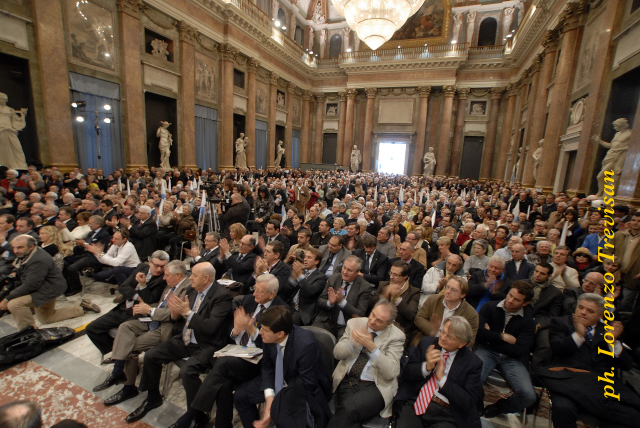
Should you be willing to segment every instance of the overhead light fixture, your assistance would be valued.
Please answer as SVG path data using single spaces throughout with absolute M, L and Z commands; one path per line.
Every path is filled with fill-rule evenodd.
M 457 42 L 457 40 L 453 40 L 452 39 L 451 44 L 456 44 Z
M 70 103 L 73 108 L 79 108 L 86 107 L 86 102 L 84 101 L 74 101 Z
M 276 27 L 280 27 L 281 23 L 280 25 L 280 21 L 275 21 L 275 25 Z
M 312 51 L 311 51 L 308 53 L 312 55 L 315 53 Z
M 398 46 L 398 49 L 402 48 L 400 47 L 402 46 Z
M 76 121 L 81 123 L 85 121 L 85 118 L 82 116 L 80 115 L 76 117 Z
M 352 51 L 351 48 L 349 48 L 345 51 L 350 52 Z
M 104 56 L 106 57 L 110 57 L 110 54 L 107 52 L 105 52 Z
M 111 118 L 107 117 L 106 117 L 103 119 L 104 123 L 110 124 L 111 122 Z
M 505 38 L 510 38 L 514 35 L 511 34 L 509 34 L 505 36 L 507 37 Z
M 282 26 L 281 28 L 282 30 L 286 30 L 287 27 L 286 26 Z
M 103 107 L 104 109 L 108 111 L 111 110 L 111 106 L 109 104 L 105 104 Z

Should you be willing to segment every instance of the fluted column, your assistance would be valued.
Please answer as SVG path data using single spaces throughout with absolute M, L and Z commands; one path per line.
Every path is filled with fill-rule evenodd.
M 286 153 L 288 153 L 287 160 L 287 167 L 291 167 L 293 154 L 292 149 L 293 118 L 293 98 L 295 91 L 296 86 L 289 82 L 287 89 L 287 116 L 285 132 L 285 143 Z
M 310 142 L 311 122 L 307 120 L 310 116 L 312 92 L 305 90 L 303 93 L 302 114 L 301 125 L 300 155 L 301 163 L 309 163 Z
M 254 58 L 249 58 L 247 65 L 247 92 L 248 96 L 245 126 L 245 135 L 248 139 L 248 144 L 246 149 L 247 157 L 247 166 L 251 167 L 255 166 L 255 132 L 256 102 L 255 97 L 256 89 L 256 73 L 260 63 Z
M 350 166 L 350 154 L 354 143 L 355 123 L 355 107 L 356 105 L 355 100 L 357 93 L 357 89 L 348 89 L 346 92 L 347 98 L 345 132 L 344 143 L 343 160 L 346 166 Z
M 181 44 L 180 57 L 181 82 L 180 105 L 180 116 L 179 141 L 181 152 L 182 152 L 178 162 L 185 167 L 196 168 L 195 159 L 195 51 L 194 44 L 198 33 L 195 28 L 181 21 L 178 26 Z
M 459 176 L 464 132 L 464 127 L 468 94 L 470 93 L 470 89 L 466 88 L 458 89 L 458 105 L 452 145 L 452 149 L 450 161 L 450 176 Z
M 276 155 L 276 109 L 277 89 L 279 76 L 272 72 L 270 79 L 269 117 L 268 120 L 268 141 L 267 160 L 269 167 L 274 167 Z M 290 152 L 286 152 L 286 156 L 288 159 L 291 155 Z
M 491 95 L 490 118 L 487 127 L 487 132 L 484 143 L 483 152 L 483 157 L 481 167 L 480 179 L 490 179 L 493 162 L 494 149 L 495 145 L 498 121 L 500 106 L 500 101 L 505 88 L 491 88 Z
M 419 105 L 417 126 L 416 141 L 412 170 L 412 175 L 422 175 L 422 160 L 425 150 L 426 131 L 428 111 L 428 102 L 431 91 L 431 86 L 427 86 L 425 87 L 418 87 L 419 99 Z
M 322 163 L 323 153 L 323 126 L 324 108 L 325 104 L 324 102 L 326 97 L 324 93 L 315 93 L 316 103 L 316 123 L 315 146 L 314 156 L 313 163 Z
M 361 168 L 364 172 L 371 170 L 371 154 L 372 146 L 371 148 L 372 141 L 374 118 L 375 99 L 377 92 L 377 88 L 367 88 L 365 89 L 367 100 L 366 107 L 365 126 L 363 143 L 362 154 L 363 159 Z
M 339 115 L 338 134 L 337 138 L 336 161 L 337 165 L 344 165 L 349 159 L 344 159 L 343 154 L 345 145 L 344 142 L 345 133 L 346 115 L 346 111 L 347 97 L 346 92 L 340 92 L 338 95 L 340 96 Z
M 584 17 L 582 4 L 571 3 L 567 7 L 561 19 L 563 26 L 563 40 L 554 83 L 552 99 L 550 104 L 549 117 L 545 135 L 539 175 L 537 185 L 542 187 L 544 192 L 552 191 L 558 163 L 559 139 L 566 125 L 568 112 L 569 99 L 571 92 L 571 83 L 573 82 L 576 59 L 579 49 Z
M 505 117 L 503 122 L 497 161 L 495 171 L 493 175 L 493 180 L 503 180 L 505 172 L 507 160 L 507 153 L 509 149 L 510 138 L 511 138 L 517 98 L 517 89 L 511 84 L 508 89 L 507 98 L 508 96 Z
M 450 138 L 452 116 L 453 100 L 456 90 L 456 86 L 447 86 L 443 88 L 444 98 L 442 114 L 442 120 L 440 128 L 440 136 L 438 144 L 438 148 L 436 170 L 436 175 L 444 176 L 448 174 L 448 149 Z
M 528 101 L 526 128 L 524 137 L 525 153 L 525 157 L 518 181 L 528 187 L 535 185 L 533 178 L 533 160 L 531 156 L 538 146 L 537 141 L 532 140 L 532 124 L 536 106 L 536 95 L 540 88 L 539 86 L 542 55 L 537 55 L 531 70 L 531 84 L 530 93 Z
M 220 112 L 220 124 L 221 132 L 218 141 L 218 149 L 219 169 L 229 168 L 233 168 L 233 155 L 234 149 L 233 145 L 234 141 L 233 134 L 233 80 L 234 60 L 239 51 L 229 44 L 221 44 L 220 48 L 222 71 L 221 105 Z

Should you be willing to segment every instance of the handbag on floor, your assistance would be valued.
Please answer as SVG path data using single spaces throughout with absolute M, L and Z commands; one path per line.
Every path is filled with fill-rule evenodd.
M 59 345 L 65 341 L 70 339 L 76 334 L 73 329 L 66 327 L 35 329 L 31 326 L 29 326 L 19 332 L 8 335 L 0 339 L 0 365 L 12 364 L 17 363 L 31 359 L 44 352 L 47 348 L 51 348 Z

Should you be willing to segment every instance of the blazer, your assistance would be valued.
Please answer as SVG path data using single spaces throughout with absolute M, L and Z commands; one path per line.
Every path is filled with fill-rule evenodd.
M 255 297 L 251 294 L 244 296 L 242 300 L 241 305 L 244 309 L 247 314 L 253 314 L 258 306 L 258 304 L 255 300 Z M 290 309 L 286 302 L 276 295 L 272 301 L 269 307 L 278 306 L 284 306 L 288 309 Z M 254 343 L 255 343 L 256 347 L 262 348 L 263 346 L 262 336 L 258 334 Z M 260 317 L 259 314 L 256 318 L 256 324 L 258 331 L 261 327 Z M 230 334 L 233 329 L 233 325 L 231 322 L 229 333 Z
M 481 377 L 483 362 L 467 346 L 458 350 L 452 363 L 445 384 L 437 391 L 449 400 L 457 428 L 481 428 L 480 416 L 477 411 L 477 402 L 481 399 L 483 392 Z M 432 344 L 437 345 L 438 339 L 434 337 L 423 337 L 417 347 L 412 346 L 407 349 L 408 360 L 400 376 L 400 386 L 395 401 L 416 400 L 421 389 L 433 374 L 433 372 L 424 377 L 422 369 L 426 360 L 426 351 Z
M 358 256 L 363 262 L 363 267 L 362 271 L 364 275 L 363 278 L 375 287 L 379 285 L 381 281 L 384 281 L 388 271 L 390 268 L 388 262 L 388 257 L 376 249 L 372 255 L 368 273 L 365 264 L 367 256 L 364 247 L 355 251 L 354 255 Z
M 505 263 L 505 277 L 512 281 L 523 280 L 528 280 L 536 267 L 531 263 L 530 263 L 525 259 L 522 260 L 519 270 L 516 270 L 516 266 L 515 261 L 512 259 Z
M 574 313 L 576 308 L 578 299 L 584 292 L 581 287 L 568 287 L 561 291 L 563 295 L 562 305 L 562 309 L 563 315 L 570 315 Z
M 250 252 L 244 255 L 241 261 L 238 261 L 239 252 L 234 252 L 230 257 L 224 260 L 224 273 L 230 269 L 232 270 L 233 280 L 238 282 L 244 284 L 241 294 L 248 294 L 250 287 L 254 285 L 255 281 L 253 276 L 256 253 Z
M 541 329 L 547 328 L 551 325 L 551 320 L 556 317 L 561 316 L 562 312 L 563 298 L 562 292 L 551 284 L 541 290 L 537 303 L 531 305 L 533 309 L 533 316 L 537 324 L 539 324 Z
M 350 250 L 347 249 L 343 246 L 339 252 L 335 255 L 333 261 L 334 265 L 333 274 L 340 272 L 345 259 L 352 254 Z M 327 261 L 329 257 L 329 250 L 328 245 L 324 245 L 318 248 L 322 255 L 322 259 L 318 267 L 320 270 Z
M 289 265 L 280 260 L 278 260 L 269 273 L 273 275 L 278 279 L 279 283 L 279 287 L 277 295 L 285 301 L 286 301 L 290 298 L 289 294 L 290 290 L 289 285 L 289 279 L 291 275 L 291 269 Z
M 171 321 L 171 315 L 169 306 L 162 308 L 157 307 L 153 310 L 153 314 L 150 316 L 151 320 L 161 322 L 159 327 L 161 336 L 161 341 L 163 342 L 169 339 L 173 332 L 174 325 Z M 173 293 L 182 300 L 191 284 L 190 281 L 187 277 L 179 285 Z M 158 304 L 164 299 L 171 288 L 167 285 L 163 290 Z
M 67 287 L 67 283 L 64 278 L 60 270 L 56 265 L 53 259 L 46 251 L 39 247 L 35 247 L 32 253 L 28 255 L 16 271 L 17 287 L 12 290 L 5 298 L 9 300 L 27 295 L 31 296 L 34 306 L 38 307 L 56 298 L 64 293 Z
M 295 285 L 290 282 L 288 286 L 289 290 L 289 300 L 286 302 L 294 309 L 296 304 L 292 301 L 299 289 L 299 298 L 298 302 L 299 312 L 303 325 L 311 325 L 316 314 L 318 299 L 324 289 L 327 282 L 326 276 L 317 268 L 308 278 L 303 278 L 299 281 L 294 281 Z
M 199 263 L 209 262 L 216 270 L 216 280 L 220 279 L 225 272 L 224 269 L 224 263 L 219 257 L 219 247 L 216 247 L 205 256 L 204 256 L 207 251 L 206 248 L 203 248 L 200 253 L 198 261 L 191 260 L 191 266 L 192 267 Z
M 533 343 L 536 330 L 536 324 L 532 316 L 532 311 L 527 306 L 523 307 L 524 316 L 514 315 L 505 327 L 505 313 L 504 309 L 497 307 L 499 301 L 494 300 L 483 305 L 479 313 L 479 325 L 483 326 L 487 323 L 491 329 L 479 328 L 477 332 L 476 340 L 479 345 L 483 345 L 497 352 L 501 353 L 518 360 L 528 357 L 530 348 Z M 518 341 L 514 344 L 510 344 L 502 340 L 500 336 L 503 332 L 513 335 Z
M 418 312 L 415 318 L 415 324 L 419 329 L 418 333 L 411 343 L 415 347 L 423 336 L 434 336 L 438 333 L 434 329 L 431 320 L 432 316 L 437 315 L 441 321 L 444 313 L 444 294 L 433 294 L 428 297 Z M 475 339 L 479 326 L 479 316 L 475 309 L 467 302 L 463 299 L 459 306 L 454 312 L 453 316 L 462 316 L 468 321 L 472 328 L 474 339 L 467 345 L 470 349 L 474 346 Z
M 398 383 L 397 379 L 400 372 L 400 360 L 404 350 L 405 334 L 393 324 L 379 332 L 374 342 L 381 353 L 375 361 L 371 363 L 375 383 L 385 402 L 385 407 L 380 413 L 380 417 L 390 417 L 393 398 L 398 388 Z M 333 373 L 333 391 L 335 392 L 362 350 L 361 346 L 353 344 L 351 336 L 353 330 L 367 330 L 368 317 L 350 319 L 347 323 L 345 332 L 334 348 L 334 357 L 339 361 Z
M 129 228 L 130 238 L 134 246 L 139 257 L 143 259 L 150 257 L 156 247 L 157 226 L 152 217 L 143 222 L 142 221 L 134 225 Z
M 282 243 L 283 247 L 283 251 L 280 256 L 281 260 L 284 260 L 289 251 L 291 244 L 289 238 L 279 233 L 274 239 Z M 265 235 L 262 235 L 265 245 L 268 243 L 269 237 L 268 238 L 265 233 Z
M 394 325 L 400 329 L 406 336 L 405 346 L 407 344 L 415 329 L 414 319 L 418 310 L 418 305 L 421 293 L 419 289 L 418 289 L 410 285 L 400 297 L 401 298 L 400 302 L 396 305 L 398 313 Z M 374 294 L 369 303 L 368 314 L 372 311 L 375 305 L 380 299 L 380 295 L 383 289 L 389 285 L 390 281 L 383 281 L 380 284 L 375 295 Z
M 246 200 L 242 200 L 242 201 L 233 205 L 219 218 L 220 228 L 224 233 L 224 237 L 229 240 L 230 236 L 229 227 L 233 224 L 240 223 L 244 226 L 247 222 L 251 211 L 251 208 Z
M 337 324 L 339 312 L 343 312 L 345 323 L 355 315 L 359 317 L 365 317 L 371 295 L 371 285 L 362 278 L 358 276 L 354 281 L 351 286 L 346 297 L 346 305 L 341 309 L 337 304 L 330 307 L 328 305 L 328 290 L 331 286 L 335 291 L 342 287 L 343 278 L 338 274 L 330 277 L 323 291 L 317 301 L 317 308 L 318 312 L 316 316 L 315 322 L 324 323 Z
M 422 282 L 423 278 L 425 274 L 425 269 L 423 265 L 415 259 L 411 259 L 409 266 L 410 267 L 409 274 L 409 281 L 411 285 L 421 290 Z M 394 262 L 403 259 L 399 258 L 393 258 L 389 260 L 388 265 L 392 266 Z M 388 271 L 384 280 L 390 280 L 389 273 Z
M 94 230 L 90 231 L 85 240 L 86 243 L 91 244 L 99 244 L 103 245 L 106 250 L 109 245 L 111 241 L 111 236 L 108 231 L 107 227 L 103 227 L 97 231 L 97 234 Z M 74 255 L 79 256 L 86 255 L 87 257 L 95 268 L 100 268 L 102 265 L 97 259 L 94 254 L 85 251 L 84 247 L 74 246 Z

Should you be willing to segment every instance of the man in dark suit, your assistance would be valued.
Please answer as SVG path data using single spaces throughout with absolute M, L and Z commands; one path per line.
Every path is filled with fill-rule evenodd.
M 304 264 L 296 260 L 291 267 L 291 276 L 289 280 L 290 296 L 289 304 L 293 309 L 293 321 L 295 325 L 310 325 L 315 317 L 318 298 L 324 289 L 327 281 L 326 276 L 317 268 L 322 258 L 322 253 L 318 250 L 314 248 L 310 248 L 305 253 Z
M 224 271 L 230 273 L 233 280 L 243 284 L 243 286 L 241 294 L 248 294 L 250 287 L 254 284 L 255 280 L 253 276 L 256 254 L 253 252 L 256 242 L 255 238 L 251 235 L 246 235 L 241 238 L 240 245 L 238 252 L 231 254 L 229 249 L 229 245 L 226 239 L 221 239 L 219 244 L 220 249 L 218 258 L 224 262 Z
M 288 283 L 291 272 L 290 266 L 281 260 L 280 257 L 283 250 L 282 244 L 277 240 L 266 245 L 264 252 L 263 257 L 257 257 L 255 263 L 255 276 L 257 277 L 263 274 L 268 273 L 274 275 L 277 279 L 279 283 L 279 287 L 278 296 L 287 302 L 290 299 L 288 287 Z
M 520 244 L 514 244 L 511 249 L 512 259 L 506 262 L 505 267 L 505 276 L 508 280 L 513 282 L 519 280 L 528 280 L 533 272 L 535 266 L 527 261 L 525 258 L 526 251 L 524 245 Z
M 114 221 L 119 217 L 117 211 L 113 207 L 113 203 L 110 199 L 105 199 L 100 202 L 99 208 L 102 216 L 105 221 Z
M 338 235 L 335 235 L 330 238 L 328 245 L 319 247 L 319 250 L 322 254 L 322 260 L 318 268 L 328 277 L 332 276 L 334 274 L 339 272 L 345 259 L 352 253 L 343 246 L 344 242 L 342 237 Z
M 58 218 L 59 209 L 54 203 L 44 205 L 43 211 L 41 216 L 42 220 L 41 226 L 55 226 L 55 223 Z
M 387 256 L 376 250 L 377 240 L 375 236 L 367 235 L 362 240 L 364 247 L 355 251 L 354 255 L 360 258 L 363 263 L 363 267 L 359 275 L 376 288 L 382 280 L 383 282 L 389 268 Z
M 319 222 L 318 231 L 313 234 L 310 241 L 310 245 L 315 248 L 319 248 L 320 246 L 327 245 L 330 239 L 333 235 L 330 233 L 331 225 L 326 219 Z
M 640 397 L 630 388 L 615 378 L 618 371 L 632 369 L 632 357 L 619 339 L 623 331 L 622 324 L 618 321 L 606 321 L 613 318 L 611 312 L 605 310 L 605 300 L 599 295 L 592 293 L 583 293 L 578 299 L 575 314 L 553 319 L 550 328 L 550 338 L 553 356 L 550 368 L 537 370 L 551 393 L 552 405 L 552 420 L 555 427 L 575 428 L 579 412 L 588 413 L 610 426 L 621 427 L 636 427 L 640 418 Z
M 265 235 L 262 236 L 262 239 L 265 245 L 275 240 L 280 241 L 283 245 L 283 252 L 281 255 L 281 259 L 284 259 L 288 252 L 291 244 L 289 238 L 279 233 L 280 229 L 280 223 L 276 220 L 270 220 L 266 223 L 265 230 Z
M 466 345 L 474 339 L 472 328 L 466 319 L 460 316 L 453 316 L 446 319 L 442 327 L 442 334 L 438 337 L 423 337 L 417 347 L 409 347 L 407 364 L 401 374 L 398 391 L 394 399 L 394 406 L 398 413 L 397 428 L 432 426 L 425 423 L 431 421 L 436 426 L 454 426 L 458 428 L 479 428 L 481 424 L 476 405 L 483 392 L 481 378 L 483 363 Z
M 313 206 L 309 209 L 309 215 L 310 219 L 305 223 L 308 226 L 312 233 L 317 233 L 319 230 L 319 225 L 321 221 L 321 219 L 319 216 L 319 212 L 317 207 Z
M 181 428 L 204 427 L 209 421 L 208 414 L 211 410 L 214 403 L 218 403 L 215 419 L 216 426 L 222 428 L 231 428 L 233 412 L 233 391 L 235 387 L 258 376 L 260 372 L 260 365 L 247 361 L 243 358 L 227 356 L 215 359 L 211 370 L 203 382 L 186 413 L 178 419 L 172 428 Z M 262 348 L 263 344 L 259 331 L 261 327 L 261 316 L 266 309 L 277 306 L 287 306 L 283 300 L 277 296 L 279 285 L 277 278 L 270 274 L 264 274 L 257 277 L 254 294 L 244 296 L 241 304 L 234 313 L 234 320 L 230 335 L 233 342 L 237 345 Z
M 214 352 L 225 346 L 227 342 L 227 330 L 224 328 L 232 310 L 232 298 L 228 290 L 215 281 L 215 270 L 211 264 L 201 263 L 193 268 L 191 276 L 191 288 L 184 300 L 170 295 L 168 302 L 172 321 L 179 323 L 175 329 L 181 332 L 145 353 L 143 370 L 140 389 L 148 391 L 148 396 L 141 406 L 126 417 L 126 422 L 130 423 L 141 419 L 151 410 L 161 406 L 163 401 L 159 388 L 162 365 L 184 358 L 189 358 L 181 370 L 181 378 L 185 389 L 188 407 L 190 406 L 201 384 L 199 375 L 210 367 L 210 359 Z
M 358 275 L 362 267 L 362 261 L 357 256 L 350 256 L 345 259 L 341 273 L 331 276 L 317 302 L 317 314 L 312 325 L 329 331 L 338 338 L 344 333 L 346 322 L 354 316 L 365 316 L 371 296 L 371 285 Z
M 169 261 L 169 256 L 166 252 L 159 250 L 153 253 L 149 263 L 141 263 L 119 288 L 119 293 L 124 296 L 123 300 L 113 309 L 90 323 L 86 328 L 87 335 L 103 355 L 111 352 L 113 345 L 113 339 L 108 332 L 133 317 L 133 306 L 141 301 L 147 304 L 157 303 L 160 299 L 166 283 L 163 278 L 164 274 L 164 268 Z
M 224 262 L 218 257 L 220 249 L 219 245 L 220 235 L 216 232 L 209 232 L 205 235 L 204 242 L 204 247 L 201 251 L 195 246 L 191 249 L 184 249 L 192 258 L 191 267 L 192 269 L 195 264 L 207 262 L 212 264 L 216 270 L 216 280 L 220 279 L 224 273 Z
M 234 397 L 234 404 L 239 414 L 244 428 L 266 427 L 272 422 L 277 426 L 283 428 L 297 428 L 310 425 L 309 414 L 317 427 L 324 427 L 331 415 L 327 402 L 332 393 L 329 377 L 325 369 L 319 345 L 312 333 L 294 325 L 290 311 L 282 306 L 275 306 L 268 309 L 262 314 L 260 334 L 263 342 L 262 375 L 237 387 Z M 261 419 L 256 405 L 265 402 L 265 406 Z
M 562 293 L 558 288 L 550 284 L 550 279 L 553 272 L 553 268 L 548 262 L 542 262 L 535 267 L 530 281 L 534 288 L 534 295 L 531 306 L 533 310 L 533 316 L 536 323 L 535 349 L 533 359 L 533 366 L 542 366 L 547 364 L 551 356 L 551 352 L 549 338 L 549 327 L 553 318 L 561 315 L 563 298 Z
M 231 194 L 231 207 L 223 214 L 219 203 L 218 206 L 218 213 L 221 217 L 219 218 L 220 230 L 224 231 L 224 236 L 226 239 L 230 239 L 229 228 L 232 224 L 239 223 L 245 226 L 248 220 L 251 210 L 251 208 L 246 200 L 238 193 Z
M 61 230 L 65 228 L 70 231 L 74 229 L 79 225 L 74 218 L 74 210 L 70 207 L 64 206 L 59 209 L 58 215 L 58 219 L 55 224 Z
M 409 283 L 420 290 L 422 286 L 422 281 L 425 274 L 425 267 L 419 262 L 412 258 L 413 250 L 412 244 L 408 242 L 403 242 L 400 247 L 400 252 L 399 250 L 400 257 L 389 259 L 388 264 L 391 267 L 396 261 L 401 260 L 409 265 Z M 389 280 L 389 274 L 387 273 L 385 280 Z
M 147 206 L 141 206 L 138 211 L 138 217 L 140 221 L 136 224 L 131 224 L 129 220 L 124 218 L 120 220 L 121 227 L 129 229 L 130 239 L 136 249 L 137 253 L 141 260 L 145 260 L 149 257 L 156 247 L 157 226 L 151 215 L 151 208 Z

